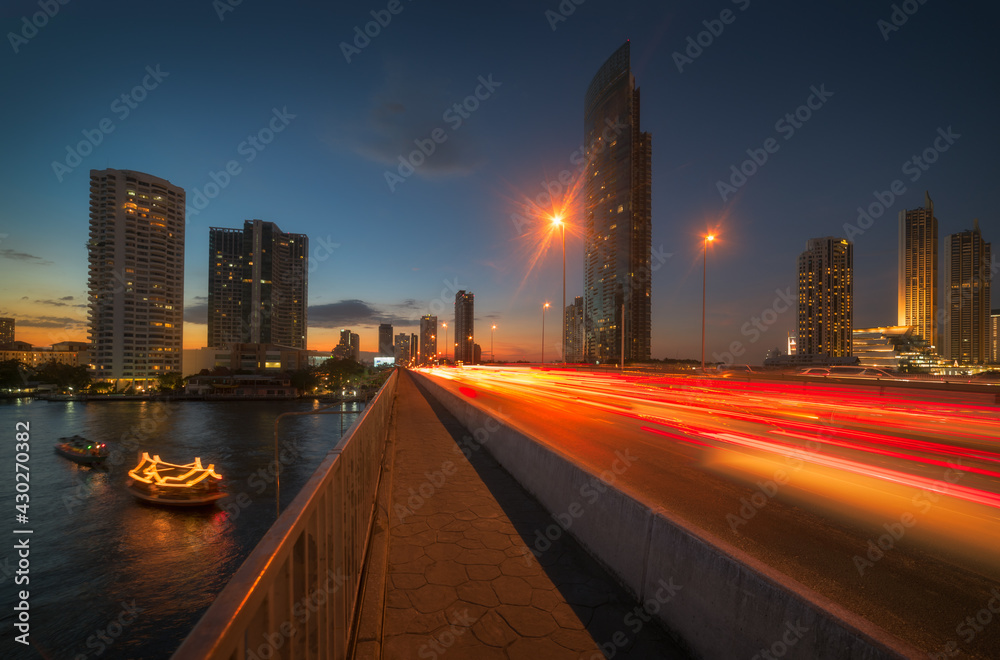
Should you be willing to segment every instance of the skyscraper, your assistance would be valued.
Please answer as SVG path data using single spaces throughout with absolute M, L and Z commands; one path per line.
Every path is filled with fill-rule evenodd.
M 0 317 L 0 346 L 12 343 L 15 341 L 15 319 L 7 317 Z
M 243 230 L 211 227 L 209 231 L 209 268 L 207 324 L 208 328 L 207 347 L 222 348 L 239 343 L 246 343 L 250 340 L 243 335 L 241 302 L 243 297 L 244 268 L 243 249 Z
M 404 365 L 408 363 L 411 356 L 410 352 L 409 333 L 400 333 L 396 335 L 394 345 L 394 355 L 396 365 Z
M 393 326 L 389 323 L 383 323 L 379 325 L 378 336 L 378 355 L 381 357 L 391 357 L 394 355 L 393 342 Z
M 351 331 L 347 329 L 342 329 L 340 332 L 340 337 L 338 345 L 333 349 L 332 354 L 335 359 L 352 359 L 351 342 Z
M 351 359 L 357 362 L 360 362 L 360 338 L 359 334 L 351 332 L 350 335 Z
M 185 191 L 163 179 L 136 171 L 108 169 L 90 171 L 90 229 L 88 242 L 91 357 L 96 379 L 141 381 L 152 380 L 161 375 L 181 372 L 183 335 Z
M 808 241 L 806 250 L 798 258 L 798 321 L 797 354 L 814 355 L 829 357 L 849 357 L 852 353 L 853 246 L 849 241 L 833 237 L 814 238 Z
M 904 210 L 899 213 L 898 312 L 898 325 L 914 327 L 912 331 L 936 350 L 939 341 L 937 324 L 938 294 L 938 226 L 929 192 L 925 192 L 925 204 L 923 208 Z
M 990 364 L 1000 364 L 1000 309 L 993 309 L 991 313 L 990 324 Z
M 586 355 L 589 360 L 614 361 L 620 359 L 623 329 L 626 360 L 648 360 L 650 356 L 651 312 L 650 283 L 651 213 L 651 135 L 640 131 L 640 93 L 630 69 L 630 46 L 627 41 L 602 66 L 592 80 L 585 95 L 584 142 L 587 147 L 585 178 L 585 227 L 584 302 Z
M 461 290 L 456 293 L 455 302 L 455 322 L 454 329 L 455 355 L 454 360 L 471 364 L 474 363 L 474 293 Z
M 256 220 L 245 220 L 243 229 L 210 228 L 209 245 L 208 346 L 220 348 L 236 343 L 264 343 L 303 349 L 307 348 L 308 266 L 308 239 L 306 235 L 282 232 L 275 223 Z
M 944 325 L 943 354 L 945 358 L 967 364 L 984 364 L 988 359 L 988 341 L 991 295 L 991 245 L 983 241 L 977 219 L 972 229 L 946 237 L 943 259 L 945 296 L 942 314 Z
M 420 331 L 419 350 L 420 358 L 422 363 L 427 363 L 435 359 L 437 352 L 437 326 L 438 320 L 436 316 L 428 314 L 420 318 Z
M 577 296 L 572 305 L 568 305 L 564 311 L 564 326 L 565 334 L 563 338 L 564 354 L 564 360 L 571 363 L 582 362 L 584 357 L 583 331 L 584 327 L 584 303 L 582 297 Z

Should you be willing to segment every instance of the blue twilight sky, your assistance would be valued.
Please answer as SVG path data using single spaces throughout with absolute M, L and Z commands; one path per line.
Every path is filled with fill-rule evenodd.
M 437 2 L 376 0 L 350 3 L 201 0 L 160 3 L 68 1 L 51 19 L 40 13 L 46 1 L 7 0 L 0 9 L 3 149 L 0 165 L 0 315 L 17 317 L 19 338 L 39 345 L 85 337 L 89 169 L 135 169 L 164 178 L 188 191 L 185 347 L 204 346 L 208 227 L 239 227 L 245 218 L 262 218 L 311 239 L 309 346 L 329 350 L 342 326 L 360 332 L 363 350 L 375 350 L 377 324 L 389 319 L 399 331 L 416 332 L 417 317 L 431 311 L 450 321 L 456 287 L 476 294 L 476 340 L 488 355 L 492 323 L 498 359 L 538 359 L 542 340 L 542 302 L 561 303 L 561 259 L 541 221 L 514 222 L 525 202 L 544 193 L 543 182 L 576 173 L 571 158 L 582 142 L 584 91 L 603 61 L 628 39 L 636 81 L 642 91 L 642 128 L 653 134 L 653 357 L 699 357 L 703 232 L 716 227 L 721 237 L 708 254 L 708 359 L 740 341 L 748 362 L 758 362 L 794 328 L 795 312 L 771 313 L 779 292 L 795 285 L 797 257 L 810 237 L 843 236 L 855 241 L 855 327 L 896 323 L 896 213 L 923 204 L 923 190 L 930 189 L 943 237 L 979 222 L 987 241 L 1000 241 L 995 188 L 1000 176 L 997 115 L 999 54 L 994 35 L 1000 12 L 993 3 L 893 2 L 767 3 L 757 0 L 702 2 Z M 568 298 L 582 294 L 582 239 L 571 230 L 567 236 Z M 440 142 L 410 176 L 389 182 L 400 161 L 436 131 Z M 733 192 L 721 193 L 718 185 L 768 143 L 768 159 Z M 374 16 L 392 20 L 354 51 L 345 48 Z M 886 213 L 858 226 L 858 208 L 876 204 L 876 191 L 888 203 Z M 69 153 L 102 125 L 111 130 L 77 162 Z M 548 312 L 546 355 L 558 355 L 558 314 Z M 449 108 L 463 103 L 472 110 L 463 117 Z M 782 118 L 799 111 L 798 127 Z

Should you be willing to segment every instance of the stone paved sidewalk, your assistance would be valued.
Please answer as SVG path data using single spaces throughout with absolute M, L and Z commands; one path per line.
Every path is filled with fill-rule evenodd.
M 685 657 L 663 631 L 622 588 L 566 534 L 536 557 L 524 542 L 554 522 L 541 506 L 482 449 L 463 456 L 459 443 L 468 433 L 438 402 L 421 390 L 411 375 L 402 371 L 397 393 L 392 487 L 388 510 L 389 534 L 381 654 L 386 659 L 423 658 L 594 658 L 612 657 L 671 658 Z

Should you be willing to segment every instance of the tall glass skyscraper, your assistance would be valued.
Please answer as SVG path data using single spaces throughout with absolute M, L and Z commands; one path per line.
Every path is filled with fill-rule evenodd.
M 455 348 L 454 359 L 469 364 L 475 364 L 474 347 L 474 293 L 461 290 L 456 293 L 455 302 L 455 332 L 454 336 Z
M 419 356 L 422 363 L 427 363 L 435 359 L 437 352 L 437 316 L 428 314 L 421 317 L 420 322 Z
M 651 311 L 650 286 L 651 214 L 651 135 L 640 131 L 640 92 L 630 69 L 630 46 L 627 41 L 598 70 L 585 94 L 584 136 L 587 153 L 585 176 L 585 249 L 584 282 L 585 349 L 588 361 L 612 362 L 620 359 L 624 337 L 625 359 L 642 361 L 650 359 Z
M 244 221 L 244 229 L 210 228 L 208 318 L 208 346 L 220 348 L 237 343 L 264 343 L 303 349 L 307 348 L 308 272 L 308 239 L 306 235 L 282 232 L 275 223 L 256 219 Z
M 925 192 L 925 204 L 923 208 L 904 210 L 899 213 L 898 315 L 897 325 L 913 327 L 913 332 L 936 350 L 939 341 L 937 321 L 938 297 L 938 224 L 929 192 Z
M 88 243 L 91 358 L 94 378 L 102 380 L 152 381 L 162 374 L 180 373 L 182 367 L 184 277 L 185 191 L 163 179 L 136 171 L 107 169 L 90 171 L 90 230 Z

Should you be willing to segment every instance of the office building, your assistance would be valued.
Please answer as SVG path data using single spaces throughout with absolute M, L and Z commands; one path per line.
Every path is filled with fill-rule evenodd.
M 806 250 L 798 258 L 798 310 L 797 355 L 816 356 L 823 358 L 850 357 L 852 353 L 853 246 L 849 241 L 833 237 L 814 238 L 808 241 Z
M 383 357 L 394 357 L 393 340 L 393 326 L 389 323 L 383 323 L 379 325 L 378 334 L 378 356 Z
M 164 374 L 180 373 L 182 366 L 184 279 L 185 191 L 163 179 L 136 171 L 108 169 L 90 171 L 90 226 L 88 246 L 89 274 L 88 281 L 92 376 L 99 380 L 151 381 Z
M 15 319 L 7 317 L 0 317 L 0 346 L 11 344 L 15 341 Z
M 937 320 L 938 298 L 938 226 L 929 192 L 925 192 L 925 203 L 923 208 L 904 210 L 899 213 L 899 229 L 897 326 L 910 326 L 916 335 L 927 341 L 933 351 L 939 342 Z
M 235 343 L 262 343 L 305 349 L 307 344 L 308 270 L 308 239 L 306 235 L 282 232 L 275 223 L 255 219 L 245 221 L 243 229 L 210 228 L 208 319 L 209 331 L 208 342 L 210 347 L 222 348 Z
M 414 366 L 420 364 L 420 359 L 418 335 L 411 332 L 409 336 L 410 358 L 411 362 Z
M 438 321 L 436 316 L 428 314 L 420 318 L 420 330 L 419 351 L 421 362 L 423 365 L 434 360 L 437 354 L 437 325 Z
M 474 293 L 461 290 L 456 293 L 455 304 L 454 344 L 455 349 L 454 360 L 470 364 L 474 363 L 474 355 L 473 351 L 474 341 Z
M 564 311 L 564 335 L 563 339 L 564 361 L 570 363 L 578 363 L 584 360 L 584 304 L 583 297 L 577 296 L 572 304 L 567 306 Z
M 592 80 L 585 95 L 584 140 L 587 150 L 585 168 L 584 211 L 585 257 L 584 278 L 585 345 L 587 360 L 603 362 L 616 362 L 621 355 L 623 331 L 625 359 L 642 361 L 650 358 L 651 314 L 650 283 L 651 211 L 651 134 L 640 131 L 640 93 L 630 68 L 630 46 L 627 42 L 604 63 Z
M 964 364 L 983 364 L 989 359 L 988 345 L 991 293 L 991 245 L 983 240 L 977 219 L 973 229 L 948 236 L 945 241 L 943 260 L 945 298 L 942 313 L 944 321 L 943 356 L 949 360 Z

